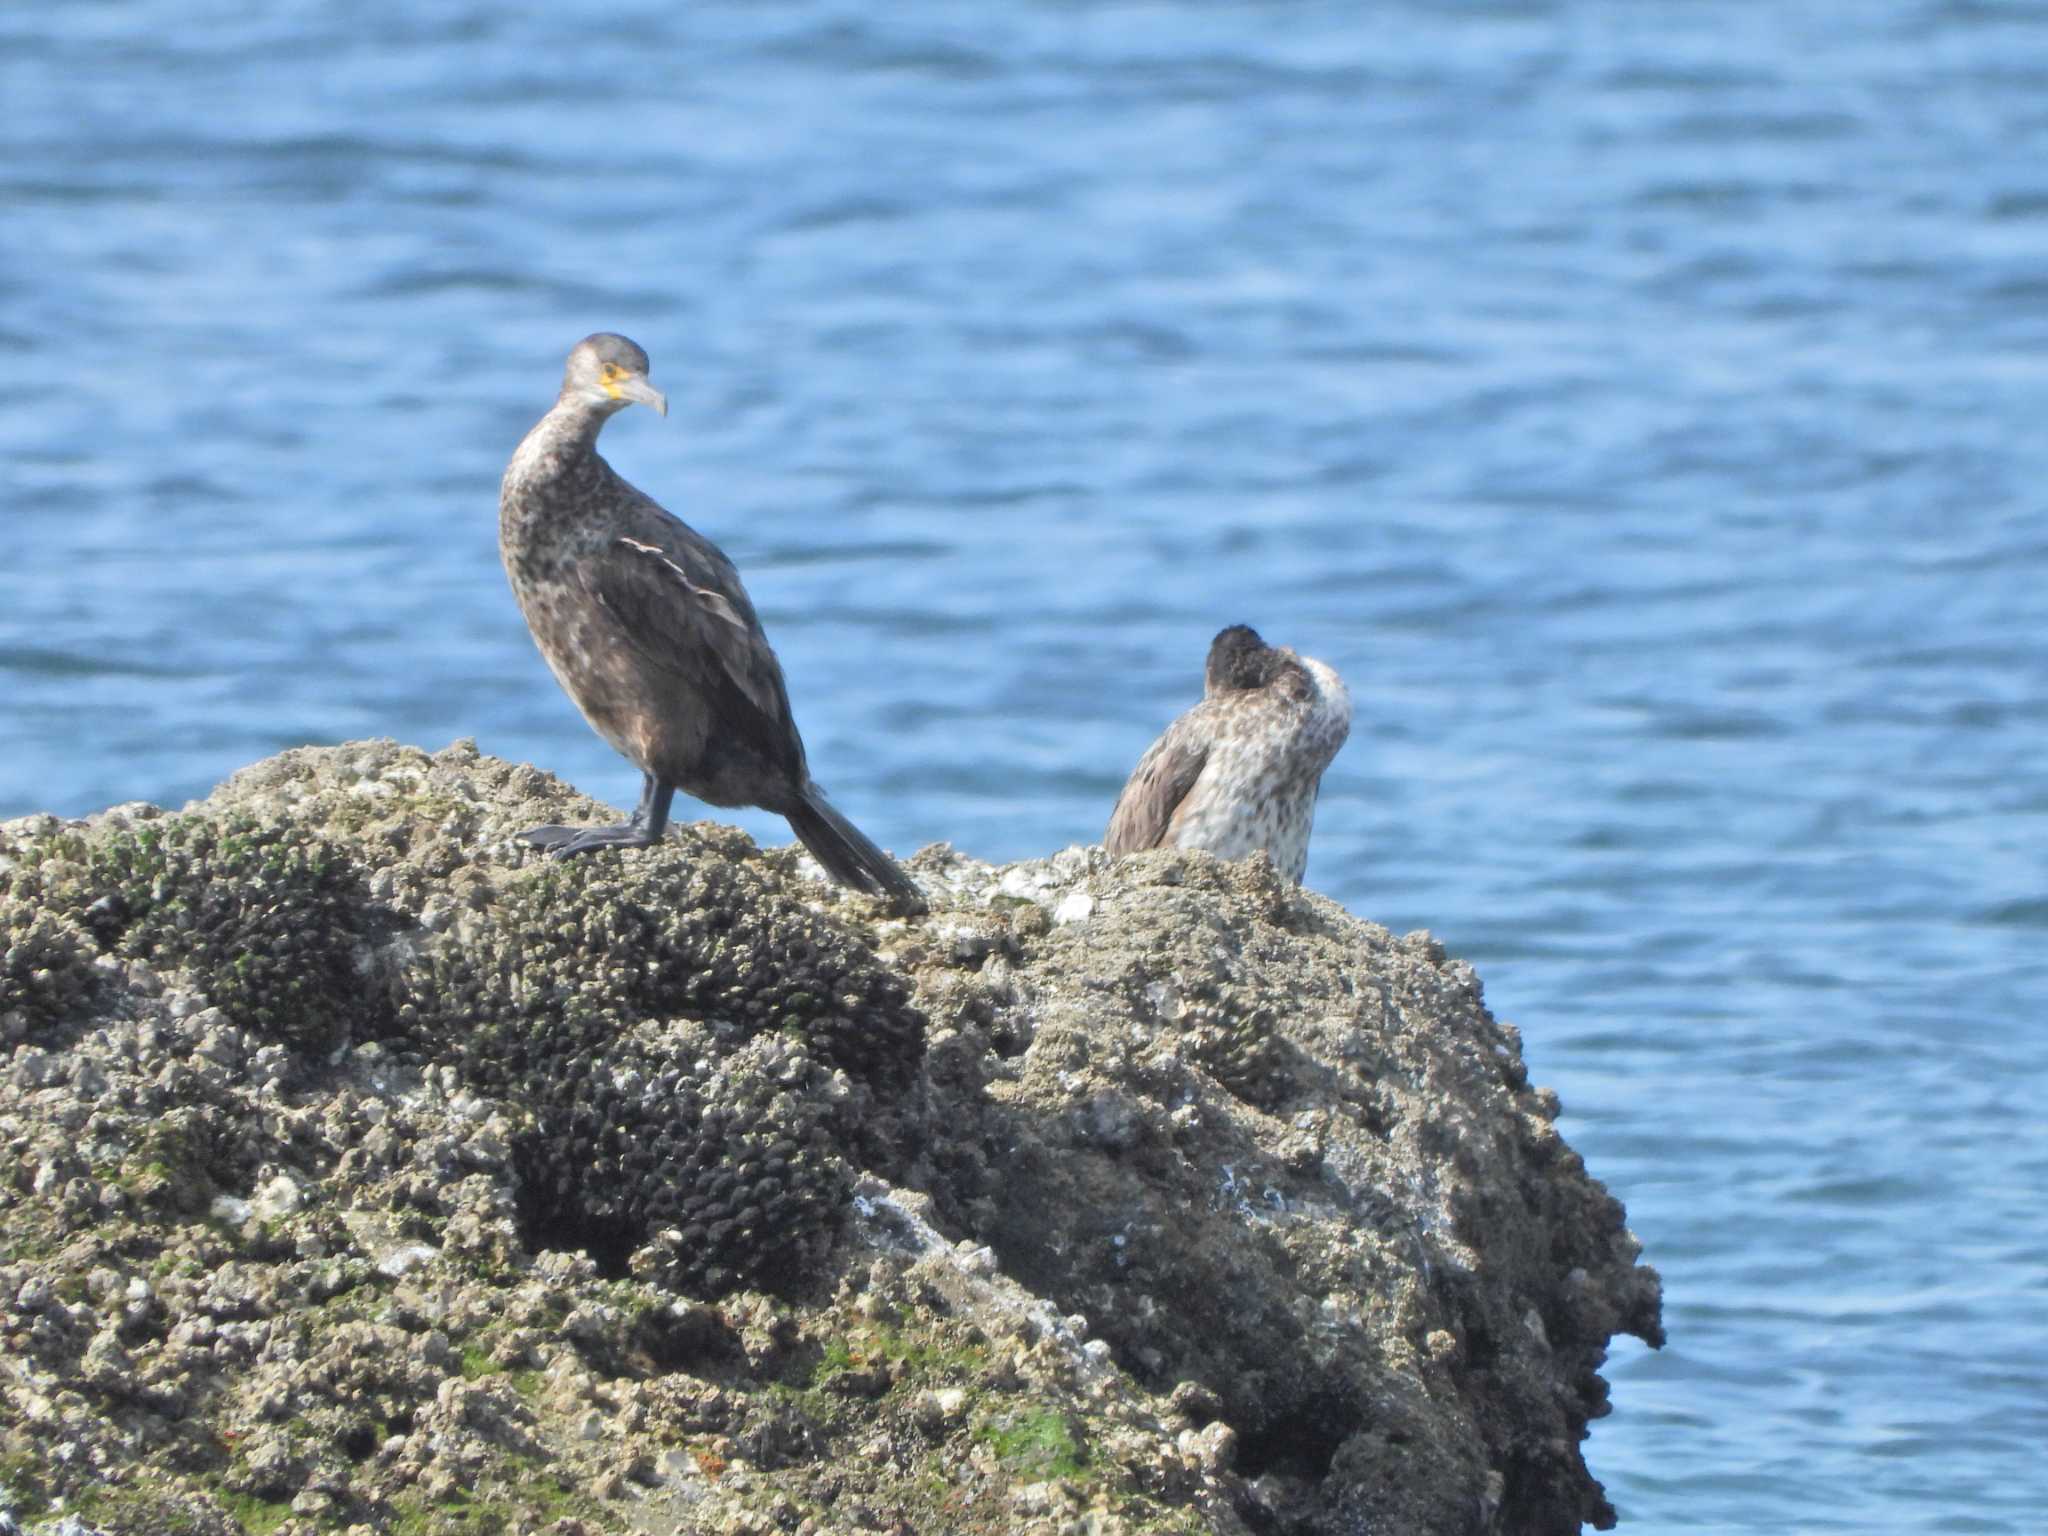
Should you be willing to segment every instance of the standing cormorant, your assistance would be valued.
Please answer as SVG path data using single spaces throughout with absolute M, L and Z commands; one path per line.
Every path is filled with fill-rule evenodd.
M 1348 692 L 1333 668 L 1286 648 L 1269 646 L 1248 626 L 1236 625 L 1218 632 L 1207 656 L 1204 699 L 1173 722 L 1141 759 L 1118 799 L 1104 840 L 1109 853 L 1121 854 L 1159 847 L 1201 848 L 1228 860 L 1266 849 L 1279 871 L 1297 884 L 1302 880 L 1320 777 L 1348 737 L 1351 709 Z
M 667 415 L 667 399 L 649 383 L 646 352 L 623 336 L 603 332 L 583 339 L 569 354 L 560 396 L 515 451 L 502 481 L 499 548 L 515 595 L 545 661 L 594 729 L 646 776 L 638 809 L 622 824 L 590 828 L 541 826 L 523 836 L 558 856 L 655 844 L 663 835 L 675 789 L 720 807 L 757 806 L 781 814 L 834 881 L 892 899 L 900 909 L 923 910 L 923 895 L 899 866 L 834 809 L 811 779 L 779 665 L 733 564 L 717 547 L 620 477 L 596 451 L 597 436 L 610 416 L 636 401 Z

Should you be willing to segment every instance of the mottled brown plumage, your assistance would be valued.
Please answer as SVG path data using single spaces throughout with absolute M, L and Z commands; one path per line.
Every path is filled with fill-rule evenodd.
M 500 509 L 500 550 L 515 595 L 548 666 L 596 731 L 646 775 L 641 803 L 626 823 L 602 828 L 538 827 L 525 836 L 559 855 L 652 844 L 661 837 L 676 788 L 717 806 L 758 806 L 781 814 L 833 879 L 922 910 L 922 894 L 899 867 L 834 809 L 811 780 L 780 667 L 734 566 L 717 547 L 621 478 L 596 451 L 596 438 L 609 417 L 637 400 L 666 414 L 666 399 L 649 384 L 647 354 L 625 337 L 600 332 L 571 351 L 558 401 L 519 445 L 504 475 Z
M 1264 848 L 1282 873 L 1301 882 L 1321 775 L 1349 735 L 1349 694 L 1333 669 L 1318 661 L 1267 645 L 1247 626 L 1230 626 L 1216 635 L 1207 658 L 1204 699 L 1173 722 L 1141 759 L 1119 797 L 1104 839 L 1109 853 L 1120 854 L 1164 846 L 1204 849 L 1224 858 L 1239 858 Z

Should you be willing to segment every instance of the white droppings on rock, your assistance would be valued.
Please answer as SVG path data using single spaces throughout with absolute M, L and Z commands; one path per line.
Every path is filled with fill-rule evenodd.
M 216 1197 L 209 1208 L 209 1214 L 213 1219 L 231 1227 L 238 1228 L 248 1221 L 252 1213 L 252 1203 L 248 1200 L 233 1196 L 222 1195 Z
M 301 1186 L 289 1173 L 280 1172 L 257 1188 L 246 1205 L 248 1213 L 261 1220 L 273 1221 L 295 1213 L 303 1206 L 304 1196 Z
M 997 894 L 1010 898 L 1037 901 L 1054 886 L 1048 871 L 1038 864 L 1013 865 L 1004 870 L 997 883 Z
M 439 1250 L 423 1243 L 410 1243 L 389 1251 L 377 1259 L 375 1267 L 379 1274 L 395 1279 L 411 1273 L 439 1257 Z
M 1063 926 L 1087 920 L 1094 913 L 1096 906 L 1095 898 L 1085 891 L 1073 891 L 1060 900 L 1052 914 L 1055 924 Z

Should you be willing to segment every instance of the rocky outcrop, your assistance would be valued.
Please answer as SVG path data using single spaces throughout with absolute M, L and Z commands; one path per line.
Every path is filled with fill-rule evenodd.
M 751 1532 L 1565 1533 L 1613 1518 L 1579 1451 L 1606 1398 L 1598 1369 L 1616 1332 L 1659 1342 L 1659 1290 L 1614 1202 L 1556 1133 L 1557 1099 L 1527 1084 L 1515 1033 L 1487 1013 L 1476 976 L 1423 934 L 1399 939 L 1248 861 L 1079 849 L 1002 869 L 929 848 L 911 866 L 934 895 L 930 917 L 903 922 L 818 882 L 795 851 L 762 852 L 730 829 L 680 828 L 661 849 L 550 864 L 509 839 L 519 827 L 604 814 L 530 767 L 375 743 L 285 753 L 177 814 L 128 805 L 81 824 L 34 817 L 0 827 L 0 1523 L 116 1533 Z

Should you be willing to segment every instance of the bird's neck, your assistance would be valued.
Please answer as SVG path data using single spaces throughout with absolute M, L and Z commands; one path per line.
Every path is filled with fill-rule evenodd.
M 565 392 L 528 435 L 527 444 L 544 443 L 548 452 L 566 462 L 584 459 L 594 455 L 597 438 L 616 408 L 609 408 L 592 403 L 579 394 L 573 395 Z
M 576 534 L 576 527 L 558 514 L 562 506 L 593 501 L 613 472 L 596 451 L 596 440 L 611 412 L 565 396 L 530 430 L 513 455 L 502 481 L 500 505 L 501 544 L 507 549 L 520 548 L 534 554 Z
M 505 492 L 542 489 L 607 473 L 607 467 L 596 452 L 596 441 L 611 412 L 565 395 L 526 435 L 512 457 L 505 478 Z

